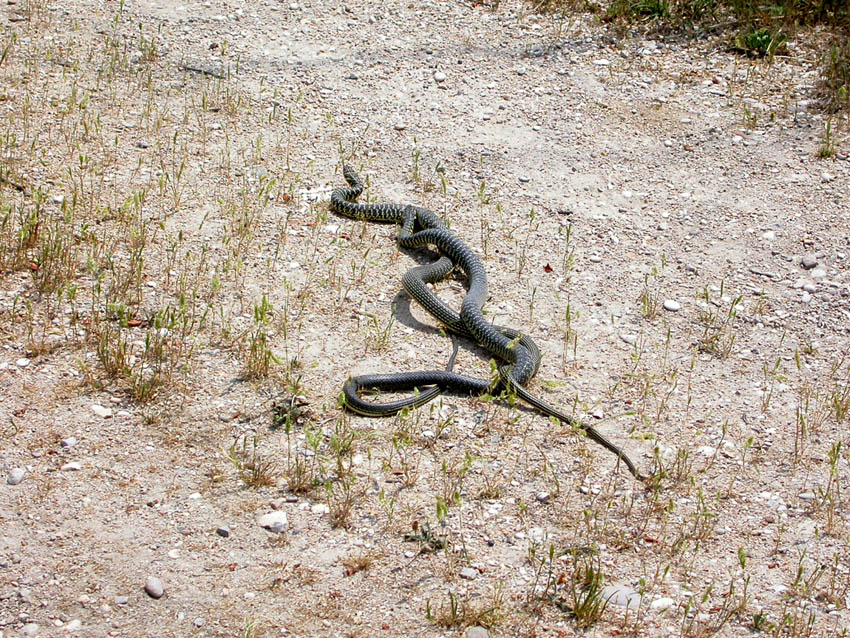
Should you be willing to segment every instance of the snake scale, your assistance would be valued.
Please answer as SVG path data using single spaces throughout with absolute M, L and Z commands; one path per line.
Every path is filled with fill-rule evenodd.
M 346 217 L 375 222 L 395 223 L 401 226 L 397 239 L 398 246 L 405 249 L 435 246 L 441 256 L 434 262 L 412 268 L 405 273 L 402 280 L 405 291 L 450 332 L 473 340 L 501 361 L 497 380 L 476 378 L 452 372 L 454 356 L 446 369 L 356 376 L 349 378 L 342 389 L 346 408 L 366 416 L 390 416 L 407 407 L 421 406 L 445 391 L 475 396 L 507 390 L 543 414 L 581 430 L 592 440 L 616 455 L 638 480 L 645 479 L 627 455 L 590 425 L 572 418 L 530 393 L 524 386 L 537 372 L 541 357 L 539 349 L 530 337 L 514 329 L 491 324 L 483 317 L 482 308 L 488 296 L 486 272 L 479 258 L 430 210 L 412 205 L 394 204 L 366 204 L 355 201 L 364 190 L 364 185 L 350 166 L 343 164 L 343 175 L 349 187 L 335 189 L 331 194 L 330 209 Z M 459 314 L 450 308 L 426 285 L 445 278 L 455 268 L 462 269 L 469 283 Z M 365 389 L 412 393 L 409 397 L 381 403 L 366 401 L 358 394 Z

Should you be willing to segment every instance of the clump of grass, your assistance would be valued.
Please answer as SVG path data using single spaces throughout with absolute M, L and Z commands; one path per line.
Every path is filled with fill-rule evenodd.
M 235 440 L 227 450 L 225 455 L 228 461 L 237 469 L 240 479 L 249 487 L 257 488 L 275 485 L 276 464 L 272 461 L 264 459 L 258 448 L 258 442 L 256 437 L 249 438 L 241 436 L 241 445 L 239 439 Z
M 503 615 L 504 597 L 502 586 L 498 586 L 492 591 L 491 596 L 479 602 L 473 602 L 471 598 L 467 596 L 463 597 L 451 591 L 448 592 L 448 599 L 435 608 L 432 607 L 430 600 L 426 602 L 426 619 L 438 626 L 448 628 L 463 628 L 473 626 L 479 626 L 491 629 L 496 626 Z
M 821 71 L 821 77 L 819 91 L 824 108 L 831 113 L 850 110 L 850 37 L 836 37 L 829 46 L 824 56 Z

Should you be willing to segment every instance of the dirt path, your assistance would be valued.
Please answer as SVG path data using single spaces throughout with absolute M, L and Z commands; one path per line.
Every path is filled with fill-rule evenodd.
M 10 3 L 0 8 L 2 128 L 0 353 L 0 636 L 305 636 L 452 635 L 543 636 L 599 635 L 672 636 L 833 636 L 850 626 L 847 418 L 850 411 L 850 232 L 846 118 L 835 122 L 836 157 L 820 159 L 827 122 L 811 105 L 815 74 L 799 44 L 771 65 L 734 56 L 718 45 L 613 37 L 589 16 L 561 22 L 509 1 L 494 9 L 450 2 L 219 2 L 136 5 L 73 0 L 64 4 Z M 658 479 L 648 488 L 635 482 L 607 451 L 519 406 L 453 396 L 395 420 L 344 416 L 336 402 L 342 383 L 351 372 L 443 368 L 452 348 L 431 320 L 400 293 L 400 277 L 421 256 L 398 253 L 393 228 L 336 217 L 324 202 L 341 180 L 342 156 L 370 180 L 368 200 L 416 203 L 435 210 L 484 259 L 490 286 L 488 317 L 531 333 L 545 355 L 533 390 L 594 424 Z M 611 604 L 597 617 L 586 607 L 567 614 L 596 572 Z M 456 366 L 469 374 L 489 375 L 488 356 L 464 343 Z M 448 280 L 436 290 L 457 307 L 463 296 L 462 280 Z

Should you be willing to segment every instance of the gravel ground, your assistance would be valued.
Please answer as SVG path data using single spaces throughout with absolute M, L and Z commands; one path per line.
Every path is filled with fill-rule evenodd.
M 495 8 L 442 1 L 371 3 L 276 2 L 132 3 L 75 1 L 45 5 L 11 0 L 0 9 L 2 146 L 3 273 L 0 277 L 0 636 L 573 636 L 834 636 L 850 627 L 848 413 L 850 409 L 850 189 L 846 115 L 832 122 L 837 155 L 820 159 L 827 120 L 815 109 L 816 54 L 797 41 L 771 64 L 730 54 L 719 40 L 684 41 L 611 31 L 588 16 L 559 20 L 510 1 Z M 602 448 L 518 405 L 450 396 L 403 417 L 379 420 L 343 415 L 336 400 L 349 373 L 444 368 L 452 344 L 400 288 L 401 275 L 424 255 L 398 252 L 392 227 L 339 218 L 326 210 L 330 190 L 342 184 L 342 158 L 370 181 L 364 200 L 413 203 L 433 209 L 482 257 L 489 279 L 488 317 L 532 334 L 545 356 L 532 390 L 595 425 L 657 479 L 642 486 Z M 69 284 L 55 291 L 44 278 L 59 251 L 37 252 L 49 236 L 69 239 Z M 456 368 L 471 374 L 490 375 L 487 353 L 462 342 Z M 597 616 L 573 605 L 598 584 L 609 605 Z M 41 210 L 32 245 L 15 244 L 30 210 Z M 464 281 L 451 277 L 436 290 L 457 308 Z M 149 398 L 135 381 L 149 379 L 160 364 L 168 377 Z M 192 318 L 162 327 L 163 307 Z M 264 346 L 278 358 L 264 373 Z M 124 365 L 109 367 L 126 345 Z

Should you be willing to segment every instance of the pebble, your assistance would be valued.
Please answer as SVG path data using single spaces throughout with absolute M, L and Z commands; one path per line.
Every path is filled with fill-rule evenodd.
M 311 512 L 317 514 L 325 514 L 330 512 L 330 509 L 328 505 L 323 503 L 316 503 L 310 507 Z
M 78 440 L 72 436 L 62 440 L 60 444 L 62 448 L 69 448 L 75 446 Z
M 40 626 L 35 623 L 27 623 L 22 627 L 21 632 L 21 636 L 36 636 L 40 630 Z
M 771 230 L 762 234 L 762 238 L 766 240 L 771 241 L 775 239 L 776 235 L 775 231 Z
M 650 608 L 654 610 L 665 610 L 669 608 L 675 604 L 675 601 L 671 598 L 667 597 L 663 597 L 654 601 L 650 604 Z
M 803 268 L 809 270 L 815 268 L 819 263 L 817 258 L 812 254 L 808 254 L 803 256 L 801 260 L 801 264 Z
M 589 256 L 589 261 L 592 263 L 600 263 L 602 260 L 601 256 L 597 255 L 593 255 Z
M 98 404 L 92 404 L 91 409 L 96 415 L 102 418 L 111 418 L 113 415 L 113 409 L 104 407 Z
M 808 283 L 808 282 L 803 284 L 802 289 L 804 291 L 810 293 L 815 293 L 816 291 L 816 285 L 813 283 Z
M 664 301 L 663 306 L 665 310 L 672 312 L 676 312 L 681 309 L 681 305 L 678 301 L 668 299 Z
M 204 618 L 200 617 L 196 617 L 193 622 L 194 626 L 199 628 L 203 626 L 205 622 Z
M 490 633 L 486 628 L 479 626 L 474 626 L 468 628 L 465 634 L 465 638 L 490 638 Z
M 398 122 L 393 125 L 393 126 L 396 131 L 401 131 L 405 130 L 408 126 L 404 123 L 402 122 Z
M 817 279 L 826 277 L 827 273 L 826 269 L 822 267 L 817 267 L 811 271 L 810 275 L 813 279 Z
M 61 471 L 79 471 L 82 467 L 81 463 L 76 461 L 72 461 L 63 465 L 61 468 Z
M 637 340 L 637 335 L 633 333 L 622 333 L 619 335 L 621 340 L 630 345 L 634 345 Z
M 9 474 L 7 480 L 7 485 L 17 485 L 22 482 L 26 472 L 23 468 L 13 468 Z
M 262 527 L 276 533 L 284 533 L 288 526 L 288 518 L 285 512 L 281 511 L 275 511 L 261 515 L 256 519 L 258 524 Z
M 115 604 L 120 605 L 124 605 L 128 604 L 129 600 L 129 597 L 125 595 L 119 595 L 114 597 L 114 600 Z
M 470 567 L 465 567 L 460 570 L 460 577 L 464 579 L 470 580 L 474 580 L 479 574 L 478 570 L 474 568 Z
M 216 534 L 224 538 L 229 537 L 231 532 L 229 526 L 225 525 L 220 525 L 216 530 Z
M 638 608 L 641 603 L 641 596 L 634 590 L 624 585 L 610 585 L 603 588 L 601 594 L 601 599 L 611 604 L 628 608 Z
M 164 589 L 162 581 L 156 577 L 152 576 L 147 578 L 146 582 L 144 586 L 144 590 L 152 599 L 158 599 L 162 597 L 164 593 Z
M 812 501 L 815 499 L 815 495 L 813 492 L 807 491 L 809 492 L 804 492 L 799 494 L 798 497 L 800 500 L 808 501 Z
M 66 624 L 62 627 L 63 631 L 78 631 L 82 626 L 82 621 L 78 619 L 73 619 Z
M 440 71 L 436 71 L 433 76 L 435 81 L 439 83 L 444 82 L 447 78 L 446 74 L 444 72 Z
M 523 175 L 518 177 L 520 183 L 528 183 L 530 180 L 531 179 L 527 176 Z
M 535 496 L 536 500 L 541 503 L 546 503 L 549 501 L 551 494 L 547 491 L 540 491 Z
M 18 358 L 16 362 L 17 366 L 22 368 L 28 366 L 31 361 L 29 358 Z

